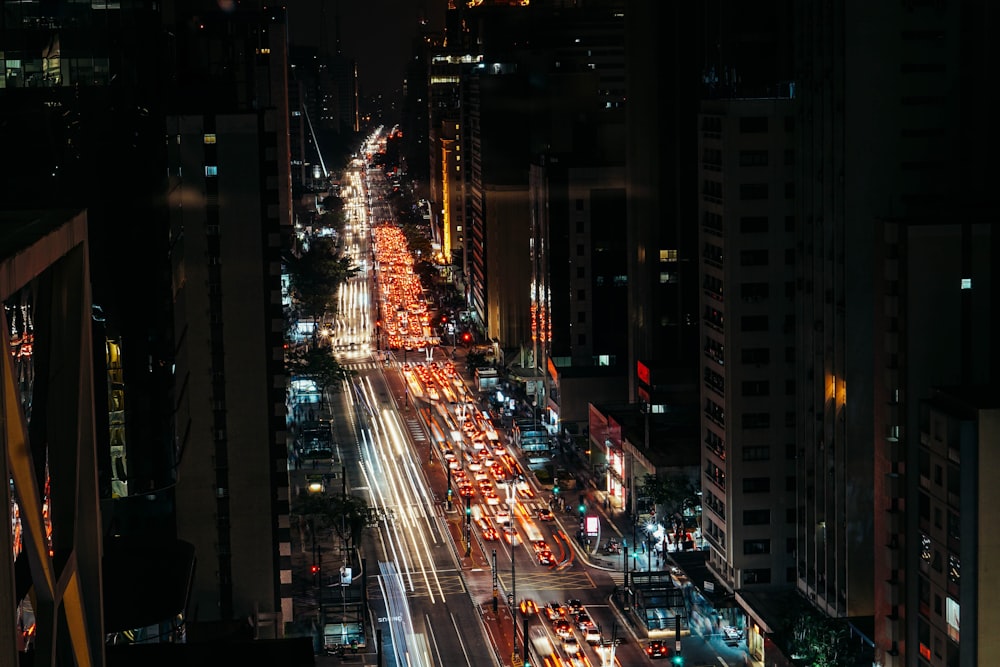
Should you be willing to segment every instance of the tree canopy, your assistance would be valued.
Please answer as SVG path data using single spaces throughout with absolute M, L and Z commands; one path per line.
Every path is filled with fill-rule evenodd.
M 307 251 L 298 256 L 291 256 L 286 259 L 286 265 L 289 275 L 294 299 L 306 315 L 315 318 L 336 314 L 336 294 L 340 284 L 357 274 L 359 270 L 357 266 L 352 266 L 349 258 L 338 253 L 334 241 L 328 237 L 316 237 L 311 240 Z
M 329 494 L 322 493 L 316 494 L 303 491 L 292 500 L 290 514 L 317 523 L 316 528 L 331 528 L 340 539 L 356 545 L 368 520 L 369 510 L 367 503 L 362 499 L 352 495 Z
M 342 366 L 330 353 L 327 348 L 312 346 L 293 349 L 289 352 L 286 361 L 286 369 L 290 375 L 309 378 L 315 381 L 322 394 L 329 390 L 336 391 L 344 380 L 353 376 L 355 372 Z
M 672 515 L 681 510 L 685 501 L 696 494 L 698 490 L 689 477 L 678 474 L 662 477 L 651 474 L 646 474 L 639 490 L 639 497 L 648 499 L 654 504 L 664 506 L 665 514 Z

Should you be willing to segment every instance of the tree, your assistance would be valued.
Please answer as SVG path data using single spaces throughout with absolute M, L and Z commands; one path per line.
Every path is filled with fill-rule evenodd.
M 487 365 L 485 353 L 472 351 L 466 357 L 468 371 L 473 371 L 477 368 L 483 367 Z
M 665 477 L 661 477 L 651 474 L 644 475 L 642 484 L 639 489 L 639 497 L 648 499 L 656 505 L 663 505 L 666 515 L 671 516 L 681 511 L 686 500 L 696 494 L 698 490 L 687 476 L 677 474 Z
M 327 314 L 335 314 L 336 301 L 335 296 L 340 284 L 357 274 L 360 268 L 351 265 L 350 259 L 339 254 L 331 238 L 318 236 L 310 241 L 309 249 L 300 255 L 286 258 L 286 266 L 290 278 L 293 296 L 306 315 L 315 318 L 321 318 Z
M 327 390 L 337 390 L 343 381 L 356 375 L 355 371 L 346 368 L 337 362 L 327 349 L 314 346 L 297 348 L 289 352 L 286 361 L 286 369 L 291 376 L 304 377 L 315 381 L 321 393 L 321 401 Z
M 813 667 L 832 667 L 855 664 L 857 649 L 850 639 L 850 634 L 843 620 L 825 616 L 803 603 L 794 615 L 794 619 L 791 623 L 790 638 L 790 646 L 793 657 L 801 659 Z
M 300 519 L 299 524 L 303 525 L 302 520 L 314 530 L 329 528 L 346 544 L 356 545 L 361 539 L 362 532 L 368 521 L 369 507 L 363 499 L 353 495 L 327 494 L 318 494 L 302 491 L 291 503 L 290 514 Z

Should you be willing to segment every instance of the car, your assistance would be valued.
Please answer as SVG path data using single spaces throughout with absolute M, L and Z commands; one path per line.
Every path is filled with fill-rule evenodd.
M 537 557 L 539 564 L 547 566 L 550 565 L 554 565 L 556 561 L 551 551 L 544 551 L 538 552 Z
M 565 608 L 558 602 L 552 602 L 548 603 L 545 607 L 545 611 L 547 616 L 550 621 L 556 621 L 565 618 L 566 612 Z
M 538 519 L 542 521 L 549 521 L 553 519 L 553 514 L 550 509 L 546 508 L 540 508 L 537 512 Z
M 572 628 L 569 622 L 564 619 L 559 619 L 553 622 L 553 630 L 559 637 L 564 638 L 572 636 Z
M 495 519 L 496 523 L 501 524 L 505 524 L 509 523 L 511 519 L 510 514 L 506 509 L 499 509 L 495 515 Z
M 594 627 L 594 623 L 590 617 L 587 613 L 581 613 L 577 615 L 575 620 L 576 626 L 581 632 L 585 632 L 588 628 Z
M 474 487 L 470 484 L 466 485 L 459 485 L 459 494 L 464 497 L 472 497 L 475 493 Z
M 669 656 L 669 650 L 663 641 L 655 640 L 650 642 L 646 649 L 647 656 L 653 659 L 665 658 Z
M 522 600 L 519 606 L 523 615 L 528 616 L 532 616 L 537 614 L 539 610 L 536 602 L 529 598 L 527 598 Z
M 499 535 L 495 528 L 491 527 L 483 528 L 481 532 L 482 536 L 485 541 L 495 541 L 499 539 Z
M 547 544 L 544 540 L 535 540 L 532 544 L 536 552 L 541 552 L 550 550 Z
M 562 648 L 569 655 L 574 655 L 580 653 L 580 645 L 574 636 L 570 635 L 566 637 L 563 637 Z
M 483 494 L 486 500 L 487 505 L 491 505 L 495 506 L 500 504 L 500 499 L 492 490 Z
M 602 638 L 600 630 L 595 627 L 589 627 L 584 632 L 584 639 L 589 645 L 595 646 L 602 643 Z
M 739 629 L 733 626 L 725 626 L 722 630 L 725 640 L 730 641 L 737 641 L 743 639 L 743 632 Z
M 583 607 L 582 602 L 578 599 L 569 599 L 566 604 L 567 609 L 569 614 L 576 615 L 582 612 Z

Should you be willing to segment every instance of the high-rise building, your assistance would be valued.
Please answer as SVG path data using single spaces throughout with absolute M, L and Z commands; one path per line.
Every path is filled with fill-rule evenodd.
M 988 113 L 988 103 L 977 83 L 990 75 L 989 36 L 998 26 L 986 2 L 796 5 L 796 74 L 799 218 L 797 296 L 797 588 L 828 616 L 873 622 L 874 662 L 883 665 L 988 665 L 977 653 L 975 633 L 967 651 L 958 634 L 945 631 L 949 615 L 956 621 L 964 604 L 975 618 L 977 569 L 964 561 L 972 552 L 947 544 L 947 522 L 966 490 L 953 497 L 935 488 L 933 468 L 926 487 L 920 467 L 938 444 L 921 442 L 920 402 L 932 399 L 934 387 L 957 387 L 959 396 L 995 381 L 999 361 L 992 351 L 996 317 L 986 306 L 996 289 L 997 234 L 998 206 L 993 192 L 998 170 L 990 148 L 968 120 Z M 952 590 L 947 576 L 923 571 L 924 537 L 938 543 L 942 563 L 950 554 L 960 558 L 964 577 Z M 962 456 L 940 472 L 971 478 L 974 458 Z M 930 592 L 955 592 L 950 613 L 945 598 L 937 607 Z M 972 521 L 960 536 L 974 535 L 975 515 L 960 511 L 961 521 Z
M 292 614 L 288 517 L 288 494 L 283 352 L 284 321 L 280 295 L 281 252 L 290 239 L 290 159 L 288 132 L 286 29 L 281 10 L 240 11 L 207 17 L 200 31 L 183 34 L 188 57 L 224 41 L 238 57 L 205 70 L 190 69 L 194 87 L 217 91 L 208 103 L 179 96 L 167 121 L 169 208 L 176 350 L 175 393 L 178 481 L 175 492 L 178 535 L 195 546 L 198 563 L 191 592 L 189 625 L 196 628 L 199 622 L 251 618 L 259 637 L 280 635 Z
M 709 568 L 731 591 L 788 586 L 794 582 L 795 511 L 793 487 L 788 481 L 794 479 L 794 234 L 794 133 L 788 120 L 794 117 L 794 100 L 783 98 L 705 100 L 699 120 L 699 190 L 702 368 L 701 400 L 703 533 L 710 545 Z

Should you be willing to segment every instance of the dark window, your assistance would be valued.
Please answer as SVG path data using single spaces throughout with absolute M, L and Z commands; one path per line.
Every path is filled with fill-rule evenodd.
M 760 316 L 743 316 L 741 319 L 741 331 L 747 332 L 762 331 L 768 331 L 768 320 L 767 316 L 762 315 Z
M 742 381 L 742 396 L 769 396 L 769 381 Z
M 786 116 L 784 120 L 784 127 L 786 132 L 790 132 L 794 131 L 795 127 L 795 116 Z
M 768 283 L 742 283 L 740 286 L 740 293 L 741 299 L 745 302 L 758 302 L 766 299 L 769 295 L 769 287 Z
M 795 228 L 795 216 L 785 216 L 785 232 L 794 232 Z
M 584 334 L 579 334 L 577 344 L 580 345 L 586 345 L 586 335 Z
M 795 249 L 786 249 L 785 254 L 785 264 L 792 267 L 795 263 Z
M 742 570 L 743 576 L 743 584 L 769 584 L 771 581 L 771 570 L 767 568 L 751 568 Z
M 585 323 L 586 321 L 586 312 L 584 311 L 579 311 L 577 315 L 577 319 L 578 323 Z
M 769 348 L 742 348 L 741 359 L 742 363 L 747 364 L 763 365 L 769 363 L 769 356 L 770 352 Z
M 765 115 L 764 117 L 744 117 L 740 118 L 740 133 L 760 133 L 768 131 L 768 119 Z
M 584 210 L 584 201 L 582 198 L 579 198 L 575 199 L 575 207 L 577 211 L 581 211 Z
M 743 493 L 766 493 L 770 492 L 770 477 L 748 477 L 743 479 Z
M 791 524 L 796 523 L 796 513 L 795 508 L 786 508 L 786 520 L 785 518 L 786 523 Z
M 740 200 L 766 200 L 768 197 L 768 183 L 745 183 L 740 185 Z
M 742 428 L 747 429 L 762 429 L 770 427 L 770 413 L 765 412 L 761 413 L 743 413 L 742 418 Z
M 766 525 L 770 523 L 770 509 L 759 509 L 755 510 L 743 510 L 743 526 L 760 525 Z
M 749 216 L 740 218 L 740 233 L 766 233 L 768 230 L 768 218 L 765 216 Z
M 793 166 L 795 163 L 795 153 L 794 149 L 784 149 L 784 164 L 787 166 Z
M 586 290 L 584 289 L 579 289 L 577 292 L 577 299 L 581 301 L 587 300 L 586 299 Z
M 785 199 L 795 199 L 795 182 L 786 182 L 784 188 L 785 195 Z
M 744 555 L 766 554 L 770 553 L 770 539 L 756 539 L 754 540 L 744 540 Z
M 749 166 L 767 166 L 768 162 L 768 152 L 765 150 L 741 150 L 739 153 L 739 165 L 744 167 Z
M 585 276 L 585 268 L 583 267 L 577 267 L 576 272 L 577 278 L 584 278 Z
M 576 246 L 576 252 L 577 256 L 583 256 L 584 254 L 584 244 L 580 243 L 579 242 Z
M 584 221 L 580 220 L 578 221 L 577 221 L 575 225 L 576 229 L 576 233 L 580 234 L 584 233 L 585 229 L 585 225 Z
M 741 266 L 763 266 L 768 264 L 768 250 L 764 249 L 757 249 L 755 250 L 743 250 L 740 254 L 740 260 Z
M 743 461 L 765 461 L 770 460 L 770 447 L 767 445 L 762 445 L 760 446 L 747 446 L 743 447 Z

